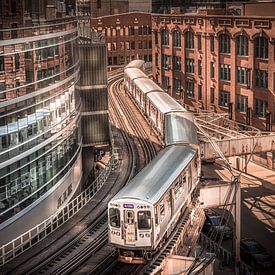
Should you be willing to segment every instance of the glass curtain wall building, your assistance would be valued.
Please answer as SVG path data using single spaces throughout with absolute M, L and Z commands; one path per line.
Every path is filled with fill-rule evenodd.
M 0 133 L 0 233 L 0 244 L 5 243 L 42 221 L 61 208 L 63 204 L 70 199 L 80 183 L 82 170 L 81 165 L 80 101 L 75 92 L 75 86 L 79 77 L 79 61 L 76 47 L 78 35 L 74 1 L 49 1 L 31 1 L 15 0 L 3 5 L 0 11 Z

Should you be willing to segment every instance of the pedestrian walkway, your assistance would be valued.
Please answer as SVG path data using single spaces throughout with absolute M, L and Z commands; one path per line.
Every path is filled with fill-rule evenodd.
M 247 169 L 247 173 L 243 173 L 242 176 L 248 180 L 245 181 L 248 185 L 250 181 L 251 183 L 252 184 L 261 185 L 275 192 L 275 171 L 266 168 L 251 161 L 248 164 Z M 237 157 L 231 157 L 233 158 L 229 158 L 229 162 L 233 164 L 232 165 L 235 169 L 237 166 Z M 243 169 L 242 168 L 245 164 L 244 160 L 241 159 L 240 164 L 240 169 Z

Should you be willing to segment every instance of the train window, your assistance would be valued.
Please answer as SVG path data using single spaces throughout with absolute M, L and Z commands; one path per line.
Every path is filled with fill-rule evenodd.
M 164 202 L 162 199 L 160 202 L 160 222 L 164 219 L 165 215 L 165 209 Z
M 109 221 L 111 226 L 114 227 L 120 227 L 120 213 L 119 209 L 114 208 L 110 208 L 109 211 Z
M 197 154 L 194 160 L 194 167 L 197 168 L 198 166 L 198 157 Z
M 158 210 L 157 205 L 154 209 L 155 219 L 155 223 L 157 226 L 159 222 L 158 221 Z
M 183 190 L 182 177 L 183 176 L 179 176 L 177 181 L 176 181 L 174 189 L 175 197 L 177 199 L 182 191 Z
M 166 201 L 169 209 L 171 209 L 171 197 L 170 192 L 166 194 Z
M 186 172 L 184 172 L 181 177 L 180 188 L 180 194 L 184 189 L 184 185 L 186 182 Z
M 133 224 L 134 222 L 134 212 L 129 210 L 130 211 L 126 211 L 126 214 L 127 224 Z
M 192 175 L 191 166 L 189 166 L 188 169 L 188 193 L 191 189 L 192 187 Z
M 139 211 L 138 214 L 138 229 L 150 229 L 151 227 L 151 212 L 149 211 Z

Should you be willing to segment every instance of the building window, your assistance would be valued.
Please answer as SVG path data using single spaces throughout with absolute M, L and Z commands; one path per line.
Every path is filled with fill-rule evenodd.
M 15 69 L 18 70 L 19 70 L 20 66 L 19 55 L 18 53 L 16 54 L 15 55 Z
M 240 84 L 248 85 L 249 81 L 249 69 L 241 67 L 237 67 L 236 73 L 237 83 Z
M 266 88 L 264 89 L 268 88 L 268 72 L 266 71 L 256 69 L 255 72 L 255 87 L 262 88 Z
M 3 40 L 3 26 L 4 25 L 0 24 L 0 40 Z M 1 14 L 1 10 L 0 12 Z
M 198 60 L 198 75 L 201 76 L 202 74 L 202 61 L 200 60 Z
M 214 46 L 214 37 L 212 34 L 210 37 L 210 51 L 213 52 L 214 52 L 215 47 Z
M 248 98 L 247 96 L 239 95 L 237 93 L 236 98 L 236 111 L 239 112 L 246 112 L 248 107 Z
M 230 38 L 229 34 L 221 34 L 219 37 L 219 52 L 222 53 L 226 53 L 226 54 L 230 53 Z
M 236 43 L 237 55 L 242 56 L 248 56 L 248 40 L 247 36 L 243 35 L 239 35 L 236 39 Z
M 210 77 L 213 78 L 214 78 L 215 73 L 215 69 L 214 62 L 211 62 L 210 65 Z
M 176 47 L 181 47 L 181 34 L 179 30 L 174 30 L 172 34 L 173 46 Z
M 131 41 L 130 47 L 131 45 L 131 50 L 134 50 L 135 48 L 135 41 Z
M 130 27 L 130 35 L 134 36 L 135 35 L 135 31 L 134 27 Z
M 0 71 L 4 71 L 5 69 L 4 60 L 4 56 L 0 56 Z
M 158 53 L 155 53 L 155 62 L 157 68 L 159 64 L 158 59 Z
M 163 29 L 161 32 L 161 45 L 165 46 L 169 46 L 169 33 L 167 29 Z
M 180 95 L 182 91 L 181 80 L 181 79 L 174 78 L 173 81 L 173 91 L 178 95 Z
M 201 35 L 199 35 L 197 36 L 198 42 L 198 50 L 201 50 Z
M 162 54 L 162 68 L 169 69 L 170 67 L 170 57 L 166 55 Z
M 187 57 L 186 62 L 186 73 L 194 73 L 194 59 L 188 59 Z
M 181 57 L 177 56 L 173 56 L 173 69 L 176 70 L 180 71 L 181 69 Z
M 143 26 L 142 30 L 143 34 L 144 35 L 148 35 L 149 34 L 149 30 L 148 26 Z
M 255 40 L 254 44 L 255 50 L 255 57 L 258 58 L 268 58 L 268 42 L 267 38 L 263 37 L 257 37 Z
M 156 31 L 154 31 L 154 35 L 155 45 L 158 45 L 158 32 Z
M 101 0 L 97 0 L 97 8 L 100 9 L 101 9 Z
M 219 98 L 219 105 L 224 107 L 228 107 L 230 102 L 230 93 L 226 91 L 220 91 Z
M 138 49 L 142 49 L 142 41 L 138 41 Z
M 5 93 L 1 93 L 6 90 L 5 82 L 0 82 L 0 99 L 5 99 Z
M 185 48 L 188 49 L 194 49 L 194 35 L 193 31 L 187 31 L 185 34 Z
M 194 82 L 188 81 L 186 81 L 186 95 L 189 97 L 194 98 Z
M 165 76 L 162 76 L 162 86 L 164 91 L 168 93 L 169 91 L 169 85 L 170 87 L 169 82 L 169 77 Z
M 231 77 L 231 66 L 227 64 L 220 64 L 220 78 L 221 80 L 230 81 Z
M 202 85 L 198 85 L 198 100 L 202 100 Z
M 213 104 L 214 104 L 215 98 L 215 91 L 214 87 L 211 87 L 210 90 L 210 103 Z
M 16 30 L 17 26 L 17 23 L 12 23 L 11 26 L 11 30 L 12 28 L 11 33 L 11 38 L 13 39 L 17 38 L 17 28 Z
M 138 35 L 142 35 L 142 27 L 140 27 L 142 26 L 138 27 Z
M 255 115 L 259 117 L 265 117 L 267 113 L 268 106 L 268 102 L 263 100 L 257 99 L 255 99 L 255 107 L 254 105 L 255 111 Z

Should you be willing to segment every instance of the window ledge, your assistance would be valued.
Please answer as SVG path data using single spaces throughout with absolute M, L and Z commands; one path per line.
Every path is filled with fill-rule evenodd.
M 219 80 L 228 84 L 231 84 L 231 80 L 227 80 L 219 79 Z
M 250 56 L 246 55 L 238 55 L 237 53 L 237 57 L 242 58 L 248 58 Z
M 248 87 L 248 84 L 238 83 L 237 81 L 237 85 L 241 86 L 247 89 L 251 89 Z

